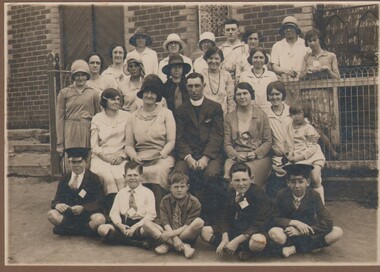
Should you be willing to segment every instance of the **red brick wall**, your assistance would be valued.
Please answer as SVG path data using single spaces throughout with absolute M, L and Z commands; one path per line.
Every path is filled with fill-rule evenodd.
M 10 5 L 7 12 L 8 56 L 8 67 L 7 80 L 8 84 L 7 95 L 7 125 L 9 129 L 20 128 L 48 128 L 49 122 L 48 88 L 46 66 L 46 58 L 48 53 L 52 51 L 59 52 L 60 47 L 59 38 L 59 23 L 58 8 L 54 6 L 34 5 Z

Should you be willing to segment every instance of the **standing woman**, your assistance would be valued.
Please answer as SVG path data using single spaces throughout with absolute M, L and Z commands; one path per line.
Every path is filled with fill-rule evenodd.
M 116 79 L 117 83 L 119 84 L 123 79 L 126 75 L 123 71 L 124 59 L 126 58 L 127 52 L 127 51 L 124 45 L 120 44 L 113 44 L 110 49 L 110 53 L 113 63 L 104 71 L 103 71 L 102 75 L 109 75 Z
M 137 58 L 131 58 L 127 57 L 127 62 L 124 66 L 125 74 L 130 74 L 124 78 L 120 84 L 120 89 L 122 93 L 124 100 L 124 104 L 122 105 L 122 109 L 129 112 L 133 112 L 142 105 L 141 99 L 137 97 L 137 93 L 140 91 L 141 87 L 145 74 L 143 62 Z
M 229 170 L 235 162 L 244 162 L 250 167 L 254 178 L 254 183 L 264 189 L 265 187 L 265 182 L 271 171 L 271 159 L 269 155 L 272 144 L 272 137 L 268 117 L 261 109 L 251 103 L 251 100 L 255 99 L 255 93 L 250 84 L 243 82 L 238 84 L 235 90 L 234 98 L 237 104 L 236 109 L 227 115 L 224 122 L 224 148 L 228 157 L 225 163 L 224 170 L 224 177 L 228 179 Z
M 220 65 L 224 59 L 223 53 L 220 48 L 214 47 L 210 47 L 203 56 L 208 65 L 208 69 L 203 70 L 202 74 L 204 77 L 205 82 L 204 95 L 209 99 L 219 103 L 222 107 L 224 114 L 233 111 L 235 108 L 235 102 L 233 98 L 234 94 L 234 83 L 232 79 L 231 75 L 228 71 L 220 69 Z
M 72 63 L 71 70 L 73 84 L 63 89 L 59 92 L 57 100 L 56 117 L 57 143 L 57 150 L 61 155 L 64 149 L 76 147 L 81 147 L 90 148 L 90 130 L 91 120 L 95 114 L 101 111 L 100 106 L 100 101 L 99 96 L 95 90 L 87 86 L 86 82 L 90 77 L 89 67 L 86 61 L 82 60 L 77 60 Z
M 267 100 L 266 93 L 266 89 L 269 83 L 277 80 L 278 79 L 275 73 L 272 72 L 265 68 L 265 63 L 268 63 L 268 57 L 264 49 L 260 47 L 258 47 L 251 50 L 249 56 L 247 60 L 249 64 L 253 66 L 251 70 L 242 72 L 239 82 L 246 82 L 250 84 L 255 91 L 255 99 L 254 103 L 263 110 L 265 111 L 269 108 L 271 104 Z
M 95 53 L 91 53 L 87 58 L 87 61 L 89 65 L 90 77 L 91 78 L 87 81 L 87 85 L 97 91 L 99 98 L 105 89 L 112 88 L 117 89 L 117 84 L 116 80 L 112 77 L 108 75 L 100 75 L 101 70 L 102 72 L 104 62 L 103 59 L 100 54 L 93 52 Z
M 122 99 L 120 92 L 115 89 L 110 88 L 103 91 L 100 103 L 104 110 L 93 117 L 91 124 L 91 144 L 92 152 L 91 171 L 98 175 L 103 185 L 104 193 L 106 196 L 106 214 L 108 214 L 113 202 L 114 197 L 118 191 L 125 187 L 124 174 L 124 166 L 127 156 L 125 152 L 126 130 L 126 125 L 130 117 L 130 113 L 120 110 Z
M 144 79 L 141 89 L 136 95 L 143 100 L 143 106 L 133 113 L 127 126 L 126 145 L 126 153 L 132 160 L 143 165 L 143 183 L 154 192 L 156 203 L 156 209 L 158 215 L 161 200 L 168 189 L 168 176 L 171 169 L 174 165 L 174 158 L 171 154 L 175 146 L 176 130 L 176 124 L 171 110 L 163 107 L 159 104 L 162 98 L 162 82 L 157 75 L 151 74 Z

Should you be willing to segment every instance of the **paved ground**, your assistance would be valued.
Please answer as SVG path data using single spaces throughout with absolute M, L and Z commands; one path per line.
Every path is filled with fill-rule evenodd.
M 98 238 L 78 237 L 60 237 L 52 234 L 52 227 L 46 218 L 46 214 L 49 209 L 50 202 L 55 193 L 57 182 L 49 183 L 20 179 L 10 178 L 8 188 L 8 235 L 6 241 L 6 261 L 10 264 L 48 264 L 52 265 L 65 264 L 111 264 L 115 265 L 138 264 L 176 265 L 180 262 L 185 265 L 235 265 L 240 263 L 234 256 L 223 259 L 215 254 L 213 249 L 199 239 L 196 246 L 197 251 L 192 260 L 187 260 L 179 254 L 172 252 L 164 256 L 158 256 L 152 251 L 147 251 L 137 248 L 104 245 Z M 276 265 L 283 263 L 289 265 L 310 263 L 318 265 L 329 264 L 372 264 L 377 263 L 378 256 L 377 217 L 377 210 L 366 208 L 352 201 L 330 201 L 325 204 L 333 215 L 335 223 L 344 229 L 344 238 L 336 244 L 317 253 L 293 256 L 287 259 L 271 257 L 257 257 L 250 260 L 245 264 Z

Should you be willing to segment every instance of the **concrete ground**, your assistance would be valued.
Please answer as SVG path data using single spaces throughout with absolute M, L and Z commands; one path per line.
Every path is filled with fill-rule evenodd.
M 6 243 L 5 262 L 12 265 L 40 265 L 44 264 L 53 265 L 105 264 L 120 265 L 142 264 L 147 265 L 178 265 L 178 263 L 185 265 L 235 265 L 240 264 L 235 255 L 224 258 L 217 256 L 212 248 L 199 239 L 196 246 L 196 253 L 190 261 L 177 253 L 171 252 L 164 256 L 157 256 L 153 250 L 148 251 L 138 248 L 119 246 L 111 246 L 102 243 L 99 238 L 79 237 L 60 237 L 52 233 L 52 226 L 47 220 L 46 215 L 49 209 L 51 200 L 54 196 L 58 182 L 47 183 L 35 180 L 8 177 L 6 213 Z M 377 210 L 364 207 L 352 201 L 329 201 L 325 204 L 333 216 L 335 225 L 341 226 L 344 231 L 344 236 L 342 240 L 328 248 L 313 254 L 296 255 L 286 259 L 278 257 L 254 257 L 243 265 L 277 265 L 281 263 L 289 265 L 313 264 L 317 265 L 358 264 L 378 264 Z

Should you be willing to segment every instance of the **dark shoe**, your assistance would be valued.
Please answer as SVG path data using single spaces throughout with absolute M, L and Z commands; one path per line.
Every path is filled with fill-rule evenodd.
M 53 233 L 56 235 L 60 235 L 64 236 L 71 235 L 70 231 L 65 228 L 64 228 L 60 226 L 55 226 L 53 229 Z
M 129 239 L 124 243 L 127 245 L 138 247 L 148 250 L 152 247 L 151 243 L 147 240 L 141 240 Z
M 253 252 L 249 250 L 241 250 L 238 254 L 238 256 L 241 261 L 245 261 L 249 259 L 253 256 Z

